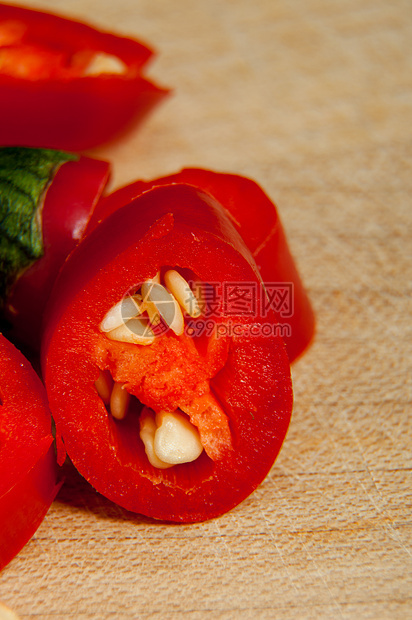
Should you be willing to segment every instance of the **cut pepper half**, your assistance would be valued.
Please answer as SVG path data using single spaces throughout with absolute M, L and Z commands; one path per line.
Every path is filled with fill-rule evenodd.
M 127 509 L 158 519 L 189 522 L 205 520 L 226 512 L 244 500 L 264 479 L 278 454 L 288 427 L 293 402 L 289 363 L 282 339 L 278 335 L 275 314 L 261 311 L 265 292 L 252 256 L 220 205 L 208 194 L 183 184 L 152 189 L 108 217 L 83 239 L 66 262 L 55 285 L 48 309 L 42 355 L 43 371 L 52 412 L 55 419 L 62 459 L 66 450 L 77 469 L 99 492 Z

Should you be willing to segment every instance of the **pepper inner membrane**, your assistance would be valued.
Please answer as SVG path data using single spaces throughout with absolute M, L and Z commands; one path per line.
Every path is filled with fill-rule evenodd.
M 217 337 L 214 331 L 205 334 L 201 327 L 205 320 L 202 294 L 203 286 L 190 271 L 164 268 L 154 276 L 136 287 L 109 310 L 99 325 L 95 359 L 100 373 L 94 385 L 114 423 L 139 426 L 140 443 L 151 466 L 158 470 L 166 469 L 202 459 L 219 460 L 227 450 L 232 449 L 232 439 L 228 419 L 213 392 L 213 379 L 225 365 L 228 356 L 229 340 L 225 337 Z

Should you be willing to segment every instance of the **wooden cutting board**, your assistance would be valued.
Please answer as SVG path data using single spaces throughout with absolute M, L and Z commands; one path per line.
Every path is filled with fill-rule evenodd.
M 412 4 L 401 0 L 347 0 L 338 3 L 331 0 L 158 0 L 38 0 L 24 4 L 62 12 L 141 39 L 157 48 L 158 54 L 149 75 L 174 89 L 173 95 L 148 119 L 143 127 L 119 143 L 92 153 L 114 163 L 113 187 L 140 178 L 154 178 L 193 165 L 243 174 L 257 180 L 277 203 L 293 251 L 316 310 L 318 331 L 312 348 L 293 368 L 295 399 L 293 421 L 280 456 L 263 485 L 237 509 L 211 522 L 187 526 L 158 524 L 126 512 L 98 495 L 73 471 L 67 470 L 67 481 L 34 538 L 0 575 L 0 599 L 24 619 L 55 620 L 249 618 L 335 618 L 412 619 L 411 547 L 411 349 L 412 101 L 411 76 Z

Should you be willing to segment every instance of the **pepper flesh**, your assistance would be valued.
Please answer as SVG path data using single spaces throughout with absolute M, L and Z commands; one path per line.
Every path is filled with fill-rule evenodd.
M 250 317 L 239 311 L 232 315 L 220 304 L 215 324 L 228 330 L 231 324 L 241 328 L 237 335 L 227 334 L 227 339 L 190 344 L 197 348 L 199 365 L 189 363 L 183 372 L 187 355 L 158 355 L 155 362 L 163 366 L 164 374 L 154 371 L 151 385 L 146 371 L 143 375 L 146 390 L 139 390 L 143 381 L 128 374 L 129 347 L 135 346 L 138 360 L 129 367 L 139 366 L 143 352 L 134 345 L 120 345 L 116 353 L 98 328 L 104 316 L 131 288 L 155 276 L 163 267 L 191 271 L 202 282 L 252 284 L 258 293 L 262 292 L 260 277 L 249 251 L 219 205 L 210 196 L 191 187 L 177 186 L 153 189 L 107 218 L 79 244 L 64 266 L 56 283 L 48 310 L 42 356 L 43 373 L 57 430 L 72 461 L 80 472 L 99 492 L 128 509 L 159 519 L 192 522 L 212 518 L 236 506 L 258 486 L 272 466 L 287 431 L 292 405 L 290 369 L 283 342 L 275 333 L 276 323 L 274 315 Z M 164 469 L 156 469 L 148 461 L 139 434 L 138 411 L 117 422 L 109 415 L 93 384 L 99 376 L 99 366 L 111 369 L 117 379 L 129 381 L 128 389 L 137 392 L 140 402 L 159 412 L 165 404 L 182 409 L 199 431 L 205 449 L 197 460 Z M 182 346 L 182 339 L 167 332 L 156 341 L 156 346 L 168 350 L 168 342 Z M 264 322 L 271 328 L 270 336 L 259 331 Z M 210 407 L 210 394 L 219 407 Z M 119 373 L 124 359 L 124 375 Z
M 250 179 L 237 175 L 192 168 L 185 169 L 178 173 L 149 181 L 138 181 L 124 187 L 105 197 L 97 206 L 89 224 L 90 230 L 111 213 L 152 188 L 184 183 L 207 193 L 220 203 L 252 254 L 268 291 L 276 292 L 276 286 L 282 292 L 282 285 L 286 287 L 283 292 L 288 301 L 287 307 L 282 306 L 282 296 L 278 302 L 277 318 L 281 326 L 290 362 L 302 355 L 313 339 L 315 327 L 315 319 L 311 304 L 289 248 L 285 233 L 275 205 L 257 184 Z
M 57 469 L 51 429 L 51 418 L 43 385 L 23 355 L 0 334 L 0 527 L 0 570 L 10 562 L 34 534 L 44 517 L 60 486 L 57 480 Z
M 94 147 L 113 139 L 143 119 L 145 115 L 165 97 L 168 91 L 145 79 L 141 72 L 153 54 L 149 48 L 132 39 L 97 30 L 85 24 L 48 13 L 0 3 L 0 89 L 2 93 L 0 100 L 0 117 L 8 120 L 0 126 L 0 141 L 2 145 L 18 145 L 79 151 Z M 102 57 L 118 61 L 124 72 L 109 66 L 107 72 L 87 72 L 91 62 Z

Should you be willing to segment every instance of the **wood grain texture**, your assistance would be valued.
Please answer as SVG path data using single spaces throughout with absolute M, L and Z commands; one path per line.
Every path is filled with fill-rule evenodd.
M 317 337 L 309 352 L 293 368 L 295 399 L 293 420 L 281 454 L 266 481 L 248 500 L 227 515 L 207 523 L 183 526 L 158 523 L 127 513 L 95 493 L 75 472 L 68 470 L 66 484 L 34 538 L 0 575 L 0 598 L 25 620 L 147 619 L 318 618 L 412 619 L 411 424 L 412 147 L 411 142 L 412 101 L 411 76 L 412 3 L 402 0 L 345 0 L 339 3 L 326 0 L 173 0 L 116 0 L 41 0 L 25 4 L 51 9 L 142 38 L 159 49 L 149 74 L 175 89 L 173 96 L 151 116 L 143 128 L 119 143 L 93 153 L 114 161 L 113 187 L 135 179 L 157 177 L 187 166 L 200 166 L 244 174 L 257 180 L 277 203 L 296 258 L 317 313 Z

